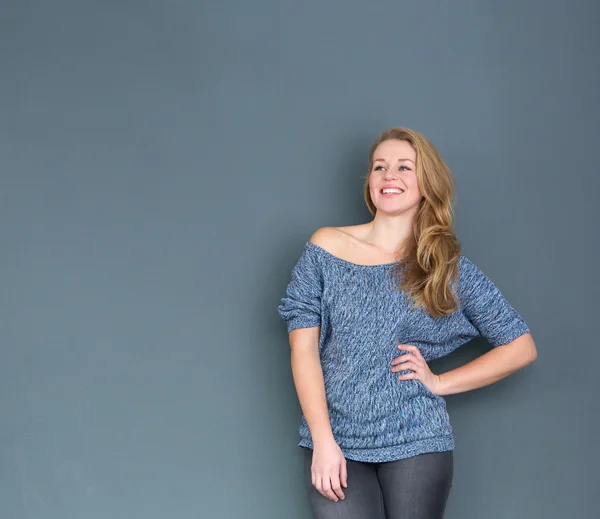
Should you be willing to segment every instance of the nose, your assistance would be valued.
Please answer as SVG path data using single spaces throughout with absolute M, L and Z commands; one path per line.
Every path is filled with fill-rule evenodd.
M 398 174 L 398 172 L 393 168 L 388 168 L 385 173 L 384 177 L 385 179 L 392 178 L 396 178 Z

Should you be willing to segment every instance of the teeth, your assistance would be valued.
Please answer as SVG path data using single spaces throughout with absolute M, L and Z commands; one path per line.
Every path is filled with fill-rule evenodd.
M 404 192 L 400 189 L 386 188 L 381 191 L 385 194 L 388 193 L 400 193 Z

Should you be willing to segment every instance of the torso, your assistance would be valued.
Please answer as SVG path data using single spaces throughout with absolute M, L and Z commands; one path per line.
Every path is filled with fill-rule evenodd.
M 392 252 L 384 251 L 367 242 L 365 237 L 369 229 L 367 224 L 359 224 L 359 225 L 339 227 L 328 227 L 320 229 L 316 237 L 312 241 L 330 253 L 346 261 L 360 265 L 376 265 L 392 263 L 400 259 L 397 255 Z

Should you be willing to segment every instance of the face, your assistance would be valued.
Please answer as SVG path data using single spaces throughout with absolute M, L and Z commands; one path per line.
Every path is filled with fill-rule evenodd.
M 416 151 L 407 141 L 394 139 L 390 139 L 383 142 L 377 147 L 373 155 L 373 165 L 369 177 L 369 186 L 371 198 L 378 212 L 393 214 L 398 214 L 417 207 L 421 198 L 421 194 L 417 183 L 416 170 Z

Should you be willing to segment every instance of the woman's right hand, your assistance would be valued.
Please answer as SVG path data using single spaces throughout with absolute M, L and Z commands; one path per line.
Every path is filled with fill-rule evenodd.
M 333 439 L 322 443 L 315 443 L 313 453 L 311 469 L 312 483 L 319 492 L 324 496 L 336 502 L 340 499 L 346 498 L 341 487 L 347 488 L 347 479 L 346 460 L 338 444 Z

